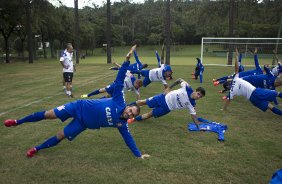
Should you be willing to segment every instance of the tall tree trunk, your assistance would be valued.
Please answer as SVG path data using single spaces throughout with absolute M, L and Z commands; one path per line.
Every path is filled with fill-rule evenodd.
M 79 42 L 80 33 L 79 28 L 79 22 L 78 7 L 78 0 L 74 0 L 74 15 L 75 25 L 74 30 L 75 28 L 74 32 L 75 30 L 75 44 L 74 44 L 76 51 L 76 64 L 79 64 L 79 58 L 80 54 L 79 45 L 80 47 Z
M 167 0 L 166 3 L 166 9 L 165 20 L 166 18 L 165 23 L 165 31 L 166 43 L 165 41 L 166 45 L 166 64 L 169 65 L 170 65 L 170 43 L 171 25 L 170 27 L 171 22 L 170 5 L 170 0 Z
M 53 43 L 55 41 L 51 40 L 50 40 L 49 44 L 50 50 L 51 58 L 55 58 L 54 52 Z
M 111 6 L 110 8 L 111 4 L 110 0 L 107 0 L 107 29 L 106 33 L 107 45 L 107 64 L 111 63 Z
M 33 37 L 32 31 L 31 20 L 30 5 L 30 1 L 28 0 L 26 0 L 26 14 L 27 20 L 26 18 L 26 23 L 27 41 L 29 57 L 29 63 L 33 63 L 33 40 L 32 35 Z
M 234 33 L 234 4 L 235 4 L 234 0 L 230 0 L 229 3 L 229 37 L 233 37 Z M 233 53 L 231 44 L 229 44 L 229 46 L 228 51 L 229 49 L 228 56 L 228 63 L 226 64 L 231 65 L 232 65 L 232 61 Z
M 5 58 L 5 63 L 10 63 L 9 54 L 9 46 L 8 37 L 5 36 L 4 38 L 5 40 L 5 55 L 6 53 Z

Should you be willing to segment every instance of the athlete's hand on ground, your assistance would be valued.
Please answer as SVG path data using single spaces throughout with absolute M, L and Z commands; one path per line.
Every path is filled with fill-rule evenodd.
M 87 98 L 89 96 L 87 94 L 83 94 L 82 96 L 81 94 L 81 98 Z
M 149 158 L 151 156 L 148 154 L 143 154 L 140 158 L 142 159 Z

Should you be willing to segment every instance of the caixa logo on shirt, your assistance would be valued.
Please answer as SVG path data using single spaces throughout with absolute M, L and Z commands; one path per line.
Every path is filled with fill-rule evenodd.
M 111 114 L 111 109 L 108 107 L 106 107 L 105 110 L 108 124 L 111 125 L 113 125 Z

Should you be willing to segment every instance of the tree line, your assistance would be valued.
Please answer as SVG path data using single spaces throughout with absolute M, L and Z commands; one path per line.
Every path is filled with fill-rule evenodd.
M 254 0 L 170 0 L 170 43 L 177 44 L 200 44 L 202 37 L 268 37 L 275 38 L 279 29 L 281 16 L 282 4 L 282 0 L 264 0 L 262 1 Z M 35 59 L 38 54 L 38 42 L 43 46 L 42 53 L 43 57 L 47 58 L 46 47 L 46 42 L 49 43 L 50 56 L 55 58 L 56 50 L 64 48 L 66 43 L 70 42 L 74 43 L 75 35 L 74 8 L 67 7 L 62 4 L 58 7 L 56 7 L 46 0 L 11 0 L 0 2 L 0 30 L 1 34 L 0 41 L 1 53 L 9 53 L 11 49 L 17 52 L 20 57 L 25 58 L 24 52 L 31 48 Z M 165 41 L 166 0 L 146 0 L 141 4 L 134 3 L 129 0 L 120 0 L 122 1 L 112 3 L 110 7 L 111 11 L 111 43 L 112 47 L 130 45 L 133 43 L 138 43 L 144 45 L 154 45 L 161 44 Z M 100 47 L 107 42 L 106 36 L 107 28 L 107 5 L 99 6 L 94 4 L 78 10 L 79 32 L 79 37 L 80 49 L 89 52 L 86 54 L 91 54 L 95 48 Z M 230 35 L 230 3 L 233 2 L 233 20 L 232 35 Z M 30 32 L 32 40 L 28 41 L 27 36 Z

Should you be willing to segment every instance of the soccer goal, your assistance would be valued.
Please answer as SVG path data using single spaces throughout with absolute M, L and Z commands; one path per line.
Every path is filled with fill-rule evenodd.
M 201 60 L 205 65 L 228 66 L 234 64 L 234 60 L 235 56 L 234 53 L 236 47 L 239 51 L 241 53 L 243 58 L 249 58 L 250 61 L 253 56 L 252 52 L 253 52 L 255 48 L 258 48 L 258 52 L 259 58 L 267 58 L 270 62 L 271 65 L 274 55 L 274 50 L 278 55 L 282 53 L 282 38 L 225 38 L 207 37 L 203 37 L 201 45 Z M 253 62 L 249 62 L 244 64 L 247 66 L 252 66 Z

